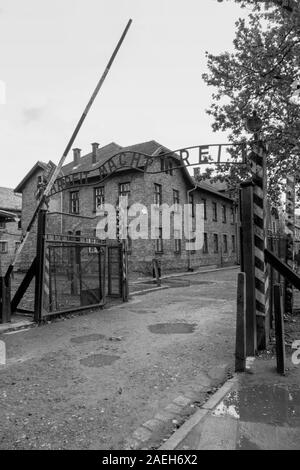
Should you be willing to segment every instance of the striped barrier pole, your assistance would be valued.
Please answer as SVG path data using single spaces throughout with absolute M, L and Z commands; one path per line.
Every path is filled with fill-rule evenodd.
M 45 311 L 51 311 L 50 292 L 50 261 L 49 246 L 48 248 L 46 244 L 45 250 L 44 269 L 44 273 L 43 282 L 44 280 L 43 287 L 43 306 Z
M 288 175 L 286 181 L 286 209 L 285 228 L 285 232 L 287 237 L 286 248 L 286 261 L 289 266 L 294 270 L 294 248 L 295 226 L 295 175 Z M 287 281 L 285 281 L 285 313 L 292 313 L 293 307 L 293 288 L 291 284 Z
M 266 162 L 267 150 L 265 144 L 261 141 L 256 141 L 253 146 L 252 151 L 249 155 L 254 186 L 253 191 L 253 202 L 254 246 L 254 260 L 255 268 L 254 272 L 255 282 L 255 305 L 257 333 L 257 348 L 261 350 L 267 347 L 269 336 L 269 321 L 270 307 L 269 278 L 267 266 L 264 257 L 264 250 L 267 245 L 267 213 L 266 209 L 267 195 L 267 185 Z

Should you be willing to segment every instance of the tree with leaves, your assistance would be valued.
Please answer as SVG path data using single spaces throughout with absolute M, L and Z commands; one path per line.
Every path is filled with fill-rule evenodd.
M 295 92 L 295 85 L 300 79 L 300 5 L 294 3 L 292 11 L 283 9 L 282 5 L 270 2 L 245 0 L 234 0 L 243 7 L 248 6 L 250 10 L 247 20 L 239 18 L 236 24 L 233 53 L 225 52 L 215 56 L 206 52 L 208 72 L 202 75 L 207 85 L 215 88 L 212 97 L 213 101 L 207 113 L 213 118 L 212 130 L 229 132 L 229 139 L 233 142 L 249 141 L 249 134 L 245 127 L 245 120 L 255 109 L 263 123 L 262 134 L 263 140 L 267 142 L 269 151 L 267 160 L 269 197 L 273 203 L 278 202 L 286 174 L 295 172 L 299 169 L 300 157 L 300 105 L 291 99 Z M 235 189 L 241 180 L 249 176 L 249 170 L 245 168 L 223 165 L 218 172 L 214 172 L 214 178 L 228 179 Z M 207 170 L 205 176 L 212 177 L 211 170 Z

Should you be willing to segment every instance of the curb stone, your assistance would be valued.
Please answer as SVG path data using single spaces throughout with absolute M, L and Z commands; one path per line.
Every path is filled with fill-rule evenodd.
M 133 433 L 132 438 L 126 441 L 125 445 L 125 449 L 132 449 L 137 450 L 145 447 L 145 443 L 153 437 L 157 437 L 157 432 L 166 424 L 179 419 L 184 415 L 184 411 L 196 401 L 199 394 L 205 392 L 207 387 L 199 387 L 199 391 L 189 391 L 185 394 L 177 397 L 168 405 L 157 413 L 154 418 L 149 420 L 144 423 Z M 158 450 L 174 450 L 186 436 L 206 415 L 216 404 L 220 402 L 236 382 L 237 377 L 235 376 L 228 380 L 194 413 L 170 436 Z
M 192 430 L 207 414 L 215 406 L 220 402 L 233 386 L 237 381 L 237 376 L 235 376 L 228 380 L 222 385 L 220 389 L 215 392 L 211 398 L 201 406 L 202 407 L 178 429 L 158 450 L 174 450 Z
M 29 322 L 20 322 L 13 324 L 1 324 L 0 327 L 0 335 L 14 332 L 18 331 L 27 330 L 27 329 L 37 327 L 37 323 L 27 321 Z

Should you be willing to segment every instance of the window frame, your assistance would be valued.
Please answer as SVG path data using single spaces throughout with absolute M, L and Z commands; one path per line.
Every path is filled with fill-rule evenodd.
M 181 238 L 179 238 L 175 237 L 175 232 L 179 232 L 180 234 L 180 230 L 174 230 L 174 253 L 179 254 L 181 253 Z
M 222 204 L 222 221 L 223 223 L 227 223 L 227 211 L 226 204 Z
M 70 191 L 70 198 L 69 205 L 70 203 L 69 212 L 71 214 L 79 214 L 80 212 L 79 192 L 79 190 L 75 191 Z M 77 208 L 77 210 L 75 212 L 73 209 L 73 203 L 75 203 L 75 208 Z M 74 199 L 73 200 L 73 195 L 77 195 L 78 196 Z
M 232 248 L 232 252 L 235 253 L 236 253 L 236 237 L 233 233 L 231 236 Z
M 180 191 L 176 189 L 173 189 L 173 204 L 175 207 L 175 211 L 177 212 L 179 211 L 180 201 Z
M 235 222 L 235 209 L 232 205 L 231 210 L 231 224 L 234 224 Z
M 189 201 L 188 201 L 189 203 L 192 207 L 192 217 L 195 217 L 195 206 L 194 199 L 194 195 L 195 194 L 189 193 Z
M 213 234 L 213 238 L 214 254 L 220 253 L 219 252 L 219 237 L 217 233 L 215 233 Z M 217 246 L 216 244 L 217 241 Z
M 8 240 L 0 240 L 0 254 L 7 254 L 8 252 Z M 2 248 L 4 245 L 4 249 Z
M 161 206 L 162 204 L 162 185 L 157 183 L 154 183 L 154 204 L 157 206 Z M 158 192 L 157 190 L 158 188 Z
M 119 187 L 118 194 L 119 192 L 119 197 L 122 196 L 127 196 L 129 197 L 131 191 L 130 187 L 131 183 L 130 181 L 125 181 L 127 182 L 123 182 L 119 183 Z M 128 185 L 128 189 L 124 191 L 123 189 L 122 191 L 122 187 L 126 185 Z
M 218 221 L 217 206 L 217 202 L 212 201 L 212 210 L 213 208 L 212 219 L 215 223 L 216 222 Z
M 203 242 L 203 248 L 202 250 L 203 254 L 207 254 L 209 253 L 208 244 L 208 233 L 206 232 L 204 232 L 203 237 L 204 235 Z
M 162 227 L 159 227 L 157 228 L 158 232 L 158 236 L 155 240 L 155 253 L 163 253 L 163 244 L 162 231 Z
M 161 165 L 161 171 L 172 176 L 173 176 L 173 162 L 171 158 L 160 157 Z
M 223 234 L 222 239 L 222 243 L 223 253 L 228 253 L 228 238 L 227 234 Z
M 103 186 L 97 186 L 99 187 L 94 187 L 94 212 L 96 212 L 98 207 L 100 207 L 104 205 L 105 203 L 105 187 Z M 97 204 L 97 198 L 102 198 L 103 200 L 103 202 L 99 204 Z M 97 194 L 98 189 L 99 190 L 102 190 L 102 194 Z

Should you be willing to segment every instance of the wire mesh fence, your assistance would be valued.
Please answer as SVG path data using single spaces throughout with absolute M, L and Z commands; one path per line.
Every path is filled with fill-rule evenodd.
M 95 239 L 91 241 L 79 240 L 75 241 L 69 240 L 65 240 L 61 241 L 52 239 L 48 236 L 45 249 L 44 299 L 44 307 L 47 312 L 58 312 L 66 310 L 75 310 L 84 307 L 104 304 L 106 291 L 105 287 L 106 261 L 106 246 Z

